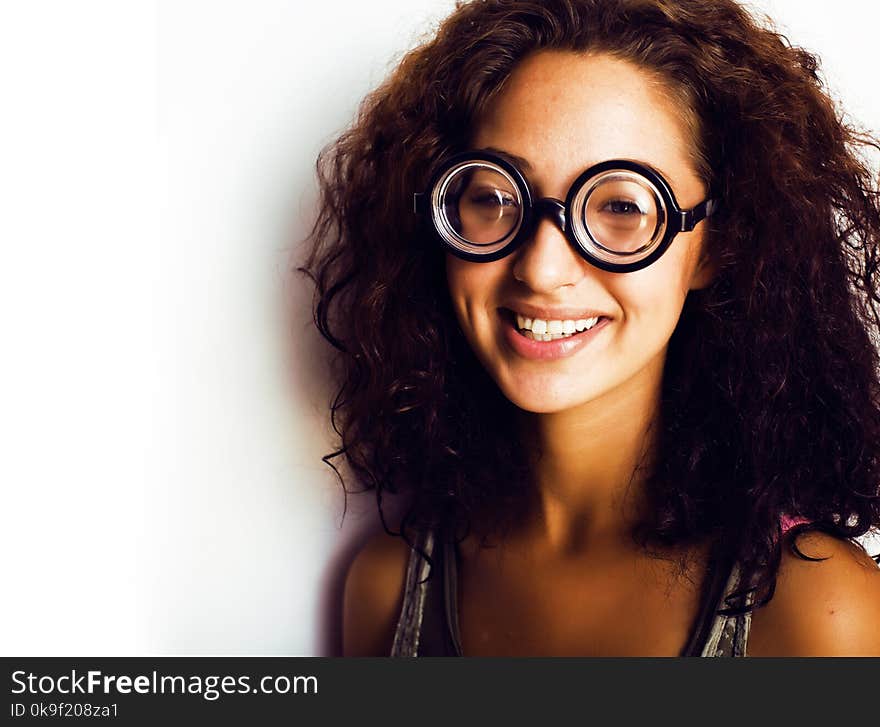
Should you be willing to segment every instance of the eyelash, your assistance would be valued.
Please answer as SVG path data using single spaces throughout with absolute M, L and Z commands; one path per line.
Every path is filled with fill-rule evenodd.
M 610 200 L 601 208 L 604 210 L 614 205 L 626 205 L 632 209 L 628 212 L 614 212 L 614 214 L 644 214 L 636 203 L 626 200 Z
M 472 196 L 470 200 L 473 204 L 483 204 L 489 202 L 498 202 L 498 196 L 491 194 Z M 502 201 L 502 206 L 516 207 L 516 201 L 513 197 L 501 197 Z

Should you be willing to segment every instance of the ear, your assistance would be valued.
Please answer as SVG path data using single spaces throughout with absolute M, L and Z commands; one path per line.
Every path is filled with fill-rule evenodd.
M 689 289 L 693 290 L 706 288 L 713 282 L 718 270 L 717 262 L 704 252 L 691 277 Z

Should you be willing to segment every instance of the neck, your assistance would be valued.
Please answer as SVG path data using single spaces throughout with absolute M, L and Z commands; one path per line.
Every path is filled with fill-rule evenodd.
M 556 552 L 577 552 L 596 547 L 633 547 L 629 533 L 643 505 L 644 480 L 654 458 L 662 369 L 662 356 L 658 365 L 653 365 L 625 384 L 579 407 L 551 414 L 524 413 L 522 423 L 524 441 L 532 452 L 538 502 L 537 514 L 528 529 L 537 542 Z

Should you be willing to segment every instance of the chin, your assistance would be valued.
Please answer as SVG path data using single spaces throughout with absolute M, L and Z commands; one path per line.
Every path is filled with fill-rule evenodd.
M 520 409 L 528 413 L 537 414 L 553 414 L 561 412 L 571 408 L 571 405 L 561 403 L 557 404 L 549 403 L 545 402 L 541 403 L 530 401 L 517 402 L 511 399 L 512 402 Z
M 522 386 L 506 382 L 502 384 L 499 383 L 499 387 L 504 396 L 517 407 L 524 411 L 537 414 L 552 414 L 572 409 L 595 398 L 595 393 L 579 392 L 577 396 L 572 390 L 554 391 L 545 385 Z

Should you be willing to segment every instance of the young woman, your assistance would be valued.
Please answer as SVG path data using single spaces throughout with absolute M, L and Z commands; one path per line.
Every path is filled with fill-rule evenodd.
M 461 4 L 430 41 L 408 54 L 388 81 L 366 100 L 356 121 L 318 160 L 323 199 L 306 270 L 316 282 L 316 324 L 338 351 L 340 387 L 331 412 L 342 446 L 325 460 L 344 455 L 354 478 L 375 493 L 380 512 L 386 492 L 403 497 L 403 515 L 360 551 L 347 576 L 343 637 L 348 655 L 880 655 L 880 569 L 855 539 L 880 524 L 880 388 L 878 362 L 880 212 L 876 181 L 859 150 L 872 139 L 843 124 L 816 73 L 816 58 L 756 23 L 734 0 L 488 0 Z

